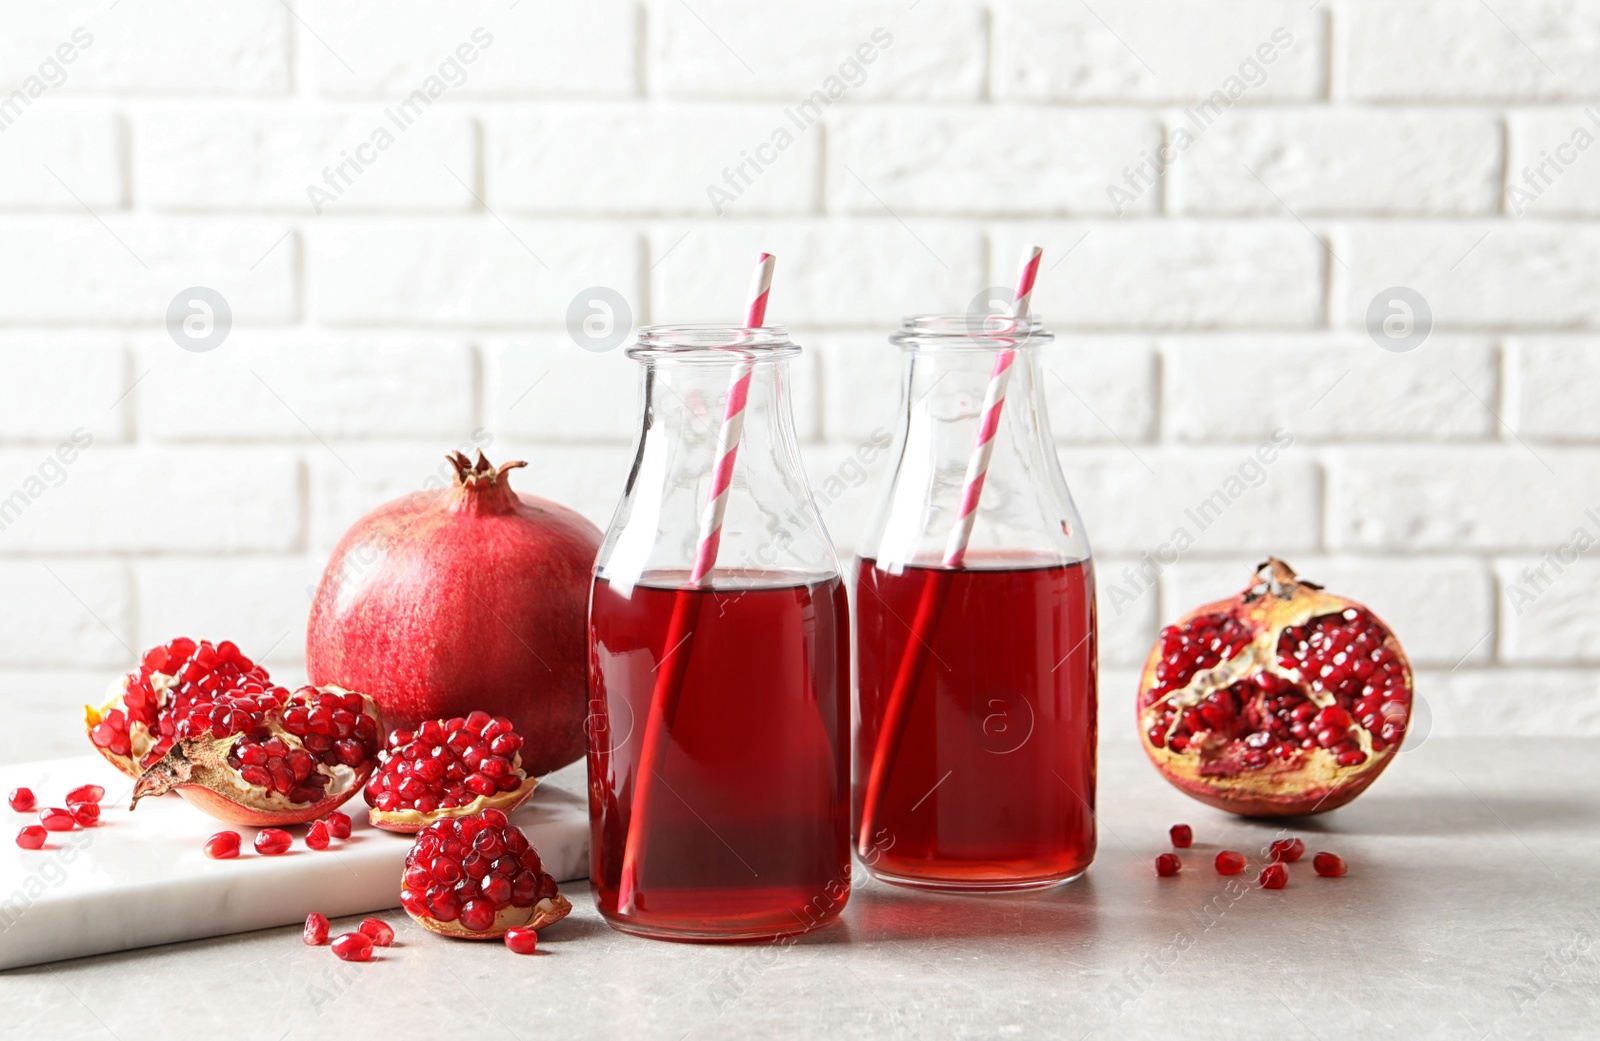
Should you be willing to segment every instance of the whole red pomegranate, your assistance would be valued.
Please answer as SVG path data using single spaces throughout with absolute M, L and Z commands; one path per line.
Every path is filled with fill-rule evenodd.
M 543 774 L 579 759 L 585 751 L 587 601 L 601 532 L 574 510 L 513 491 L 506 475 L 522 461 L 492 467 L 480 451 L 475 464 L 458 452 L 449 457 L 458 478 L 450 489 L 412 494 L 379 507 L 358 521 L 338 543 L 315 596 L 307 636 L 307 670 L 315 683 L 335 683 L 370 693 L 390 726 L 414 731 L 423 721 L 464 717 L 478 710 L 509 719 L 522 739 L 522 767 L 531 775 Z
M 1365 605 L 1323 592 L 1319 585 L 1299 580 L 1289 566 L 1273 557 L 1260 567 L 1251 584 L 1233 598 L 1201 606 L 1163 630 L 1145 666 L 1137 705 L 1141 739 L 1147 754 L 1170 783 L 1205 803 L 1240 815 L 1274 817 L 1320 813 L 1349 803 L 1377 778 L 1402 743 L 1412 704 L 1412 673 L 1402 648 L 1390 630 Z

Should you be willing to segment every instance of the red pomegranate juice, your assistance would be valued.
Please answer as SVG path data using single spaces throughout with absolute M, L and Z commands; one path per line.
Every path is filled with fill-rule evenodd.
M 848 899 L 851 864 L 848 833 L 849 643 L 847 596 L 840 578 L 758 576 L 741 587 L 680 593 L 699 600 L 684 678 L 636 843 L 637 885 L 632 911 L 618 913 L 619 885 L 633 805 L 639 794 L 639 763 L 655 682 L 683 576 L 648 576 L 628 594 L 597 578 L 591 600 L 589 766 L 592 832 L 591 881 L 601 913 L 617 928 L 665 938 L 696 939 L 760 938 L 803 932 L 834 920 Z
M 881 722 L 925 584 L 931 580 L 948 583 L 943 609 L 927 643 L 929 656 L 864 859 L 874 874 L 887 880 L 936 888 L 979 889 L 1031 888 L 1074 878 L 1088 866 L 1096 850 L 1094 800 L 1096 767 L 1097 656 L 1092 564 L 995 566 L 997 561 L 953 571 L 911 566 L 893 575 L 862 559 L 856 600 L 859 718 L 856 742 L 855 814 L 858 827 Z

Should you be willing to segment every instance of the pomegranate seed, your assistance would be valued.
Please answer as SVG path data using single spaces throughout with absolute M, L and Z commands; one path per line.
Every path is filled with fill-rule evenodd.
M 1271 844 L 1270 851 L 1271 859 L 1276 862 L 1291 863 L 1297 861 L 1303 856 L 1305 849 L 1304 842 L 1295 836 L 1294 838 L 1276 840 Z
M 1176 875 L 1181 869 L 1181 862 L 1178 856 L 1172 853 L 1163 853 L 1157 856 L 1155 863 L 1157 874 L 1161 877 L 1168 877 Z
M 513 927 L 508 929 L 504 939 L 507 947 L 515 953 L 524 955 L 534 953 L 537 946 L 537 933 L 533 929 L 521 927 Z
M 239 855 L 241 839 L 239 833 L 232 831 L 223 831 L 214 834 L 207 839 L 204 848 L 205 855 L 212 859 L 232 859 Z
M 1230 850 L 1223 850 L 1217 854 L 1214 862 L 1217 872 L 1224 875 L 1233 875 L 1242 872 L 1246 865 L 1246 858 L 1240 853 Z
M 77 824 L 81 827 L 88 827 L 98 825 L 101 810 L 100 803 L 91 801 L 84 802 L 69 801 L 68 809 Z
M 1192 828 L 1186 824 L 1177 824 L 1172 826 L 1169 832 L 1172 845 L 1177 848 L 1189 848 L 1193 840 Z
M 69 806 L 74 803 L 89 802 L 98 804 L 103 800 L 105 791 L 102 786 L 94 784 L 86 784 L 72 790 L 66 797 Z
M 394 929 L 381 919 L 370 917 L 365 919 L 360 923 L 359 931 L 367 936 L 375 946 L 386 947 L 391 945 L 395 936 Z
M 288 851 L 292 844 L 292 837 L 287 831 L 275 828 L 264 828 L 255 836 L 254 847 L 258 853 L 264 855 L 278 855 Z
M 45 829 L 49 831 L 72 831 L 78 824 L 69 810 L 55 807 L 40 811 L 40 820 Z
M 341 840 L 348 839 L 351 833 L 351 818 L 343 812 L 334 811 L 325 818 L 329 834 L 333 837 Z
M 360 932 L 351 932 L 340 936 L 332 942 L 333 953 L 341 960 L 363 962 L 369 961 L 373 955 L 374 944 L 368 936 Z
M 16 844 L 20 847 L 26 849 L 39 849 L 44 845 L 47 835 L 46 829 L 38 825 L 28 825 L 20 829 L 16 839 Z
M 37 800 L 30 788 L 20 787 L 11 790 L 8 797 L 9 806 L 16 812 L 30 812 L 37 806 Z
M 1265 866 L 1259 875 L 1257 881 L 1259 886 L 1266 889 L 1280 889 L 1284 887 L 1287 881 L 1287 870 L 1282 862 L 1274 862 Z
M 1347 868 L 1345 862 L 1337 855 L 1327 852 L 1317 852 L 1313 859 L 1313 866 L 1319 876 L 1328 877 L 1339 877 L 1345 875 Z
M 327 917 L 317 912 L 313 912 L 306 917 L 303 932 L 303 941 L 306 945 L 319 946 L 327 943 L 329 934 L 329 921 Z
M 329 831 L 325 821 L 318 820 L 311 825 L 305 837 L 305 845 L 312 850 L 323 850 L 327 848 L 330 842 Z

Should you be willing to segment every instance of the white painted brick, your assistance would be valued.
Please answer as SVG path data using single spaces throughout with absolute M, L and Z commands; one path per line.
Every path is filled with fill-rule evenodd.
M 1137 668 L 1102 665 L 1098 679 L 1099 706 L 1098 715 L 1099 741 L 1102 748 L 1110 744 L 1132 749 L 1139 741 L 1135 714 L 1132 707 L 1139 689 L 1143 662 Z
M 128 406 L 123 397 L 131 382 L 121 336 L 110 333 L 69 333 L 41 331 L 0 333 L 0 442 L 30 441 L 53 444 L 69 437 L 72 431 L 81 427 L 92 433 L 98 443 L 105 444 L 124 439 Z
M 1600 89 L 1600 65 L 1594 61 L 1595 40 L 1600 34 L 1600 5 L 1588 0 L 1565 0 L 1555 3 L 1521 0 L 1490 5 L 1430 0 L 1412 3 L 1352 3 L 1343 13 L 1341 32 L 1347 52 L 1348 93 L 1355 98 L 1436 100 L 1592 98 Z
M 876 430 L 892 434 L 902 421 L 900 397 L 904 363 L 902 352 L 888 343 L 888 328 L 880 332 L 852 332 L 820 334 L 814 340 L 822 380 L 823 428 L 829 441 L 856 443 L 869 441 Z
M 0 268 L 0 322 L 72 322 L 86 324 L 125 322 L 162 322 L 177 291 L 194 285 L 215 288 L 229 301 L 234 321 L 285 322 L 297 313 L 292 229 L 279 222 L 218 219 L 207 220 L 106 216 L 103 224 L 90 216 L 48 218 L 22 217 L 0 220 L 0 240 L 29 244 L 26 250 L 11 250 Z
M 1505 211 L 1515 216 L 1543 217 L 1564 214 L 1600 215 L 1600 135 L 1600 104 L 1581 109 L 1514 111 L 1508 118 L 1508 146 Z
M 109 91 L 142 94 L 260 95 L 286 93 L 290 85 L 290 10 L 275 0 L 241 0 L 228 6 L 226 17 L 219 17 L 216 7 L 201 0 L 152 0 L 133 10 L 121 10 L 118 3 L 105 0 L 72 0 L 60 3 L 14 5 L 7 10 L 6 31 L 0 39 L 0 68 L 6 68 L 8 81 L 33 73 L 62 92 Z M 59 56 L 62 44 L 71 46 L 72 60 L 39 74 L 40 64 Z
M 1328 592 L 1364 603 L 1386 623 L 1401 642 L 1414 666 L 1466 667 L 1491 661 L 1495 639 L 1488 635 L 1494 625 L 1493 584 L 1485 563 L 1469 557 L 1423 558 L 1414 559 L 1296 556 L 1288 561 L 1304 579 L 1323 585 Z M 1235 595 L 1248 584 L 1262 556 L 1216 561 L 1182 561 L 1168 571 L 1165 621 L 1169 621 L 1205 603 Z
M 280 449 L 156 450 L 93 445 L 75 456 L 58 482 L 41 448 L 0 450 L 0 520 L 7 516 L 6 504 L 16 503 L 8 526 L 0 530 L 0 555 L 23 553 L 251 552 L 288 550 L 299 544 L 301 529 L 300 465 L 294 454 Z
M 873 513 L 887 490 L 893 460 L 890 454 L 867 441 L 847 445 L 827 444 L 808 448 L 803 458 L 809 484 L 826 528 L 840 558 L 843 571 L 853 576 L 857 551 Z
M 0 763 L 12 764 L 52 758 L 93 754 L 84 729 L 83 712 L 84 705 L 100 706 L 108 700 L 107 687 L 123 673 L 123 667 L 98 669 L 0 670 L 0 697 L 8 707 L 8 724 L 0 733 Z M 122 792 L 113 795 L 121 805 L 128 793 Z
M 811 212 L 819 198 L 820 127 L 802 131 L 785 119 L 777 106 L 727 105 L 667 106 L 634 103 L 548 105 L 502 114 L 487 127 L 487 201 L 490 206 L 535 213 L 744 215 Z
M 488 214 L 479 218 L 429 221 L 322 222 L 307 229 L 310 312 L 326 322 L 476 326 L 531 324 L 562 325 L 569 304 L 580 290 L 597 285 L 612 288 L 631 301 L 640 300 L 638 238 L 629 231 L 604 225 L 508 220 L 504 224 Z
M 1497 737 L 1531 735 L 1600 735 L 1600 673 L 1593 670 L 1500 669 L 1472 670 L 1464 669 L 1454 672 L 1425 672 L 1417 677 L 1417 689 L 1429 703 L 1434 721 L 1429 735 L 1442 737 L 1473 736 Z
M 133 595 L 127 570 L 121 563 L 32 560 L 0 563 L 0 582 L 10 606 L 0 630 L 0 666 L 119 667 L 133 658 Z
M 1098 222 L 1001 225 L 990 238 L 990 285 L 1009 285 L 1023 243 L 1041 244 L 1045 250 L 1032 308 L 1053 328 L 1197 328 L 1306 327 L 1321 323 L 1324 251 L 1317 239 L 1298 225 L 1257 222 L 1136 221 L 1122 223 Z
M 1501 189 L 1501 135 L 1498 121 L 1489 113 L 1383 109 L 1356 110 L 1284 109 L 1226 112 L 1208 126 L 1178 117 L 1169 124 L 1169 139 L 1182 148 L 1180 133 L 1192 135 L 1193 143 L 1179 151 L 1168 173 L 1170 210 L 1177 213 L 1290 215 L 1393 213 L 1408 214 L 1488 214 L 1498 212 Z
M 756 249 L 765 249 L 779 257 L 768 321 L 795 326 L 882 326 L 887 334 L 905 313 L 962 311 L 982 286 L 982 237 L 965 225 L 919 219 L 908 228 L 892 220 L 833 220 L 804 222 L 780 221 L 667 224 L 651 231 L 651 315 L 654 322 L 736 321 L 744 307 L 743 295 Z
M 1525 438 L 1551 440 L 1600 440 L 1600 408 L 1596 407 L 1593 391 L 1600 382 L 1600 342 L 1586 339 L 1520 338 L 1508 344 L 1508 363 L 1512 373 L 1509 382 L 1516 396 L 1506 420 Z
M 136 391 L 139 430 L 158 440 L 190 441 L 260 439 L 295 441 L 390 437 L 436 437 L 443 441 L 470 433 L 473 426 L 475 365 L 472 349 L 462 340 L 407 335 L 277 334 L 245 330 L 214 351 L 197 353 L 180 350 L 163 334 L 140 341 L 137 369 L 148 374 Z
M 1134 112 L 1089 112 L 969 106 L 958 108 L 863 107 L 829 114 L 828 210 L 877 216 L 886 209 L 898 215 L 916 214 L 1053 215 L 1114 213 L 1105 186 L 1161 146 L 1161 126 L 1151 114 Z M 1158 199 L 1153 190 L 1123 209 L 1128 213 L 1154 213 Z
M 693 5 L 657 0 L 647 8 L 649 92 L 666 96 L 708 98 L 768 98 L 796 104 L 817 91 L 833 91 L 848 101 L 873 99 L 958 100 L 979 98 L 985 81 L 987 35 L 981 6 L 958 0 L 923 0 L 912 10 L 896 3 L 823 0 L 802 5 L 754 5 L 733 0 L 699 0 Z
M 583 514 L 604 532 L 608 527 L 623 493 L 633 458 L 633 453 L 623 446 L 570 446 L 556 453 L 535 443 L 507 439 L 503 448 L 496 448 L 500 456 L 527 460 L 530 466 L 519 471 L 516 480 L 519 491 L 559 503 Z
M 1316 548 L 1319 538 L 1320 473 L 1316 464 L 1299 446 L 1289 446 L 1264 468 L 1248 446 L 1189 452 L 1148 446 L 1119 447 L 1062 451 L 1060 457 L 1093 547 L 1099 552 L 1127 555 L 1157 552 L 1164 544 L 1182 542 L 1177 533 L 1181 528 L 1193 543 L 1189 553 L 1285 553 Z
M 1595 611 L 1600 599 L 1600 558 L 1600 508 L 1593 517 L 1584 517 L 1574 523 L 1562 541 L 1547 547 L 1547 556 L 1499 560 L 1495 568 L 1502 585 L 1500 647 L 1503 659 L 1512 663 L 1569 664 L 1600 662 L 1600 612 Z
M 126 199 L 120 159 L 124 132 L 120 118 L 110 113 L 51 107 L 40 106 L 25 112 L 0 133 L 0 206 L 70 210 L 79 214 L 84 204 L 98 210 L 120 207 Z
M 249 657 L 267 664 L 277 681 L 292 688 L 306 681 L 298 664 L 304 660 L 306 625 L 314 591 L 324 566 L 323 559 L 295 556 L 245 559 L 171 559 L 138 561 L 134 566 L 138 595 L 139 647 L 153 646 L 181 635 L 214 641 L 233 640 Z
M 1329 544 L 1336 549 L 1392 551 L 1546 550 L 1567 539 L 1575 525 L 1583 523 L 1585 507 L 1597 506 L 1593 490 L 1600 486 L 1600 451 L 1540 446 L 1535 451 L 1516 443 L 1501 447 L 1445 448 L 1400 447 L 1328 451 L 1325 456 L 1329 473 Z
M 1326 22 L 1322 13 L 1305 4 L 1280 0 L 1174 0 L 1154 3 L 1081 5 L 1041 0 L 1003 0 L 994 6 L 995 93 L 998 97 L 1046 101 L 1187 101 L 1230 90 L 1229 76 L 1238 78 L 1233 89 L 1247 101 L 1321 98 L 1325 89 Z M 1263 62 L 1257 52 L 1264 45 L 1269 62 Z M 1288 34 L 1273 40 L 1275 29 Z
M 635 42 L 638 35 L 636 7 L 625 0 L 601 0 L 580 4 L 533 2 L 508 5 L 497 0 L 458 0 L 444 5 L 426 0 L 320 0 L 305 5 L 302 15 L 327 45 L 301 38 L 310 55 L 316 91 L 326 95 L 401 98 L 422 87 L 432 75 L 446 88 L 445 97 L 526 95 L 577 97 L 632 95 L 637 90 Z M 486 46 L 472 35 L 479 28 L 491 38 Z M 456 49 L 468 44 L 471 61 L 463 61 Z
M 1497 423 L 1484 403 L 1498 400 L 1496 352 L 1489 343 L 1444 336 L 1431 339 L 1419 349 L 1401 353 L 1383 350 L 1362 334 L 1338 334 L 1306 340 L 1262 336 L 1172 340 L 1167 346 L 1167 430 L 1178 440 L 1195 443 L 1260 440 L 1282 426 L 1298 439 L 1360 441 L 1485 439 L 1495 436 Z
M 1600 274 L 1600 228 L 1577 223 L 1491 221 L 1362 223 L 1351 227 L 1332 245 L 1349 269 L 1340 273 L 1347 288 L 1342 304 L 1334 309 L 1342 324 L 1363 329 L 1368 306 L 1379 292 L 1395 285 L 1419 291 L 1429 303 L 1435 328 L 1473 328 L 1492 327 L 1561 328 L 1600 324 L 1600 296 L 1592 291 Z
M 477 183 L 476 131 L 472 121 L 455 112 L 424 112 L 407 126 L 394 121 L 376 105 L 345 110 L 191 108 L 159 109 L 145 114 L 135 122 L 134 175 L 137 196 L 149 207 L 177 210 L 285 209 L 307 215 L 396 208 L 463 210 L 475 205 L 469 186 Z
M 1158 634 L 1158 597 L 1150 593 L 1130 600 L 1113 598 L 1108 586 L 1124 568 L 1136 562 L 1125 558 L 1101 557 L 1095 560 L 1097 591 L 1097 610 L 1099 657 L 1102 668 L 1107 666 L 1141 670 Z M 1131 706 L 1137 680 L 1123 690 L 1126 706 Z M 1113 709 L 1113 719 L 1122 720 L 1124 708 Z

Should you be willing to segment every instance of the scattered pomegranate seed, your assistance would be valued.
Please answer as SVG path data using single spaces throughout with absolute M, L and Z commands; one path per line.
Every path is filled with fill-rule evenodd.
M 1232 875 L 1242 872 L 1246 865 L 1246 858 L 1240 853 L 1230 850 L 1223 850 L 1216 855 L 1215 862 L 1215 867 L 1219 874 Z
M 386 947 L 391 945 L 395 936 L 394 929 L 381 919 L 370 917 L 365 919 L 360 923 L 359 931 L 367 936 L 375 946 Z
M 303 929 L 303 941 L 306 945 L 315 946 L 325 945 L 328 941 L 329 929 L 329 921 L 327 917 L 317 912 L 312 912 L 307 916 Z
M 42 847 L 46 839 L 47 833 L 45 828 L 38 825 L 29 825 L 21 828 L 15 841 L 19 847 L 26 849 L 38 849 Z
M 336 811 L 329 814 L 325 819 L 329 834 L 333 837 L 341 840 L 348 839 L 351 833 L 351 818 L 343 812 Z
M 333 953 L 342 960 L 365 962 L 371 959 L 374 947 L 372 940 L 362 932 L 352 932 L 340 936 L 332 943 Z
M 37 804 L 36 797 L 30 788 L 20 787 L 11 790 L 8 797 L 9 806 L 16 812 L 28 812 L 33 810 Z
M 77 823 L 70 811 L 66 809 L 56 807 L 52 807 L 40 811 L 40 820 L 46 830 L 51 831 L 70 831 L 76 827 Z
M 239 855 L 241 839 L 239 833 L 232 831 L 223 831 L 214 834 L 207 839 L 204 848 L 205 855 L 212 859 L 232 859 Z
M 86 784 L 74 789 L 65 797 L 68 804 L 87 802 L 98 804 L 104 799 L 105 790 L 102 786 L 93 784 Z
M 1274 840 L 1271 845 L 1270 850 L 1271 859 L 1276 862 L 1290 863 L 1298 861 L 1304 854 L 1305 846 L 1302 840 L 1296 837 L 1295 838 Z
M 1313 865 L 1318 875 L 1325 877 L 1340 877 L 1346 873 L 1347 867 L 1341 857 L 1329 852 L 1317 852 L 1313 859 Z
M 504 938 L 506 946 L 515 953 L 524 955 L 534 953 L 537 946 L 537 932 L 531 928 L 517 927 L 508 928 Z
M 1176 854 L 1168 853 L 1162 853 L 1156 857 L 1155 865 L 1158 876 L 1169 877 L 1177 874 L 1181 869 L 1181 862 Z
M 1284 887 L 1287 881 L 1287 870 L 1282 862 L 1274 862 L 1265 866 L 1258 877 L 1257 881 L 1259 886 L 1266 889 L 1280 889 Z
M 68 808 L 76 823 L 81 827 L 90 827 L 98 824 L 100 817 L 101 808 L 99 802 L 85 801 L 69 801 Z
M 1186 824 L 1177 824 L 1172 826 L 1169 832 L 1172 845 L 1177 848 L 1189 848 L 1193 840 L 1192 828 Z
M 288 851 L 292 844 L 292 838 L 287 831 L 275 828 L 264 828 L 255 836 L 254 847 L 258 853 L 264 855 L 278 855 Z
M 323 850 L 327 848 L 330 842 L 329 830 L 325 822 L 319 820 L 311 824 L 305 837 L 305 845 L 312 850 Z

